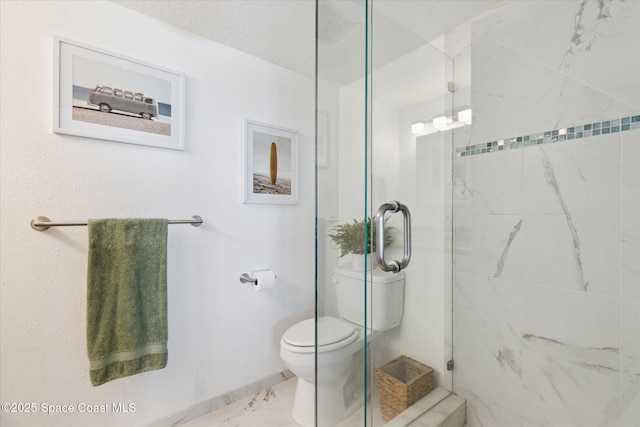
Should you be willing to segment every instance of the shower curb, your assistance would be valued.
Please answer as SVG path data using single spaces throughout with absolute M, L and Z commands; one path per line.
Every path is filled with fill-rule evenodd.
M 384 427 L 403 427 L 408 425 L 426 427 L 463 427 L 466 417 L 466 401 L 460 397 L 441 387 L 438 387 L 418 402 L 388 422 Z

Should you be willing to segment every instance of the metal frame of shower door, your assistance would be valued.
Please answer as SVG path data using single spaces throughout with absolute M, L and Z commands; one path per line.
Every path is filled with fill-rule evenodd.
M 364 229 L 365 254 L 367 248 L 369 236 L 368 230 L 370 226 L 368 219 L 372 216 L 373 208 L 372 204 L 370 178 L 373 173 L 373 132 L 372 113 L 373 105 L 372 101 L 373 85 L 372 76 L 373 72 L 372 63 L 372 49 L 373 21 L 372 16 L 373 0 L 365 0 L 365 58 L 364 83 L 365 87 L 364 102 L 364 115 L 365 119 L 364 134 L 364 149 L 363 158 L 364 162 L 363 191 L 364 195 L 363 210 L 364 223 L 368 226 Z M 373 418 L 373 408 L 367 400 L 369 393 L 372 388 L 373 370 L 373 356 L 370 352 L 370 340 L 365 332 L 364 346 L 363 376 L 364 380 L 363 407 L 363 426 L 368 426 Z M 365 331 L 370 327 L 372 318 L 367 303 L 369 298 L 368 291 L 372 273 L 368 273 L 368 257 L 365 257 L 365 267 L 363 271 L 364 281 L 363 291 L 364 323 Z

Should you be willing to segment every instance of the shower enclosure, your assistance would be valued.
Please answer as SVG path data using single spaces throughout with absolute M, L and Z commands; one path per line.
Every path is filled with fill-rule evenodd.
M 394 239 L 385 249 L 385 261 L 405 261 L 404 313 L 401 325 L 386 332 L 373 331 L 359 355 L 347 395 L 360 402 L 353 416 L 339 425 L 383 425 L 389 420 L 380 410 L 382 396 L 376 382 L 376 369 L 403 355 L 433 368 L 434 405 L 451 392 L 466 399 L 467 425 L 635 426 L 640 418 L 640 55 L 640 3 L 631 1 L 455 1 L 317 0 L 317 316 L 339 317 L 334 282 L 335 267 L 350 269 L 361 255 L 343 256 L 329 237 L 341 224 L 373 221 L 380 206 L 397 201 L 411 213 L 410 233 L 406 232 L 405 214 L 390 209 L 384 220 Z M 363 259 L 361 298 L 364 328 L 370 328 L 382 309 L 371 301 L 370 283 L 374 274 L 393 275 L 378 268 L 375 256 Z M 406 425 L 430 408 L 423 405 L 391 419 Z M 373 238 L 362 231 L 363 248 Z
M 335 233 L 335 227 L 355 221 L 373 221 L 380 207 L 386 205 L 387 212 L 383 223 L 394 239 L 384 250 L 385 264 L 390 265 L 396 260 L 403 265 L 401 273 L 385 272 L 378 268 L 375 254 L 363 260 L 367 267 L 360 272 L 364 285 L 361 293 L 364 328 L 373 328 L 385 307 L 384 302 L 376 301 L 370 285 L 374 275 L 404 274 L 404 312 L 401 326 L 382 332 L 374 329 L 358 359 L 362 364 L 355 369 L 357 378 L 353 381 L 361 387 L 354 392 L 363 403 L 368 395 L 370 404 L 357 412 L 352 425 L 382 425 L 387 417 L 380 411 L 380 394 L 375 382 L 375 369 L 400 356 L 406 356 L 434 369 L 433 382 L 450 391 L 452 384 L 451 372 L 446 366 L 451 357 L 451 180 L 452 138 L 451 132 L 431 134 L 427 143 L 416 143 L 411 133 L 412 117 L 429 118 L 452 110 L 453 95 L 447 88 L 447 82 L 452 81 L 453 61 L 440 50 L 404 28 L 370 2 L 319 2 L 317 55 L 318 75 L 318 206 L 318 287 L 318 316 L 338 316 L 335 289 L 332 279 L 336 265 L 350 270 L 362 255 L 352 254 L 339 258 L 340 253 L 328 236 Z M 395 200 L 405 211 L 393 213 Z M 411 236 L 405 223 L 411 217 Z M 362 228 L 363 239 L 373 240 Z M 383 246 L 368 242 L 374 249 L 380 250 Z M 322 426 L 322 413 L 318 422 Z

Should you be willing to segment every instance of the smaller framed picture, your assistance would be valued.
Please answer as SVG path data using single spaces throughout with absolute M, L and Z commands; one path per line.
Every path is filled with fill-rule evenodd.
M 248 120 L 243 120 L 244 137 L 243 152 L 243 203 L 278 204 L 297 204 L 298 176 L 298 135 L 297 131 Z
M 318 167 L 329 167 L 329 131 L 330 133 L 329 124 L 329 114 L 320 110 L 317 114 L 317 132 L 316 155 L 316 163 Z
M 179 73 L 78 43 L 56 37 L 54 43 L 54 115 L 53 132 L 119 142 L 180 150 L 184 150 L 185 120 L 185 76 Z

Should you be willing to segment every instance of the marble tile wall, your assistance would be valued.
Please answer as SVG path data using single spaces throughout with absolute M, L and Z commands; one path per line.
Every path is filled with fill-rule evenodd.
M 640 24 L 640 3 L 631 1 L 507 1 L 471 25 L 470 70 L 474 125 L 457 133 L 454 163 L 454 391 L 467 400 L 467 423 L 471 426 L 637 426 L 640 419 L 640 54 Z

